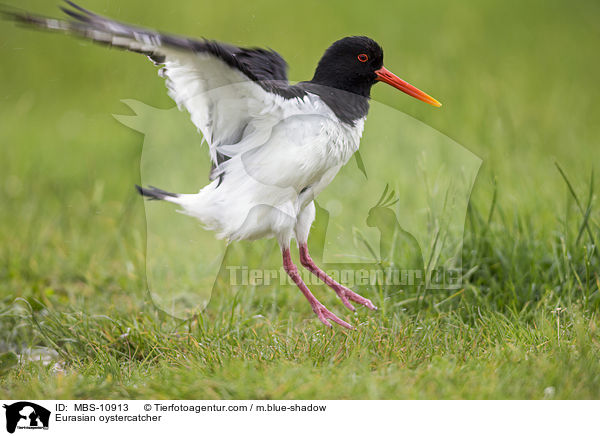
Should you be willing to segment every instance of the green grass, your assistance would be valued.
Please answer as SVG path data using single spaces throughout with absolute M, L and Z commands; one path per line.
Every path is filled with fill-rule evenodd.
M 556 237 L 554 253 L 530 237 L 524 227 L 516 226 L 507 234 L 491 225 L 476 232 L 485 238 L 467 239 L 465 254 L 478 268 L 462 291 L 436 302 L 433 294 L 420 303 L 407 304 L 404 310 L 396 311 L 388 298 L 378 314 L 361 312 L 352 320 L 359 328 L 353 332 L 326 329 L 315 321 L 309 308 L 298 295 L 244 292 L 236 295 L 224 289 L 196 319 L 180 322 L 144 303 L 138 292 L 144 280 L 135 274 L 127 275 L 66 279 L 59 285 L 41 283 L 28 289 L 13 305 L 7 297 L 7 308 L 1 317 L 6 344 L 43 346 L 57 350 L 59 366 L 23 361 L 11 369 L 1 383 L 6 395 L 16 398 L 172 398 L 598 398 L 600 386 L 600 325 L 597 314 L 600 301 L 597 272 L 590 272 L 598 262 L 586 257 L 585 243 L 578 248 L 561 246 L 561 234 Z M 110 308 L 103 314 L 94 314 L 75 309 L 87 296 L 94 299 L 93 307 Z M 340 313 L 341 307 L 334 298 L 324 298 L 325 303 Z M 486 225 L 473 209 L 470 222 Z M 32 277 L 13 277 L 13 281 L 34 282 Z M 111 266 L 120 271 L 117 259 Z
M 265 1 L 224 3 L 207 8 L 192 1 L 166 9 L 162 1 L 116 3 L 88 0 L 86 6 L 107 14 L 156 27 L 248 45 L 271 45 L 289 59 L 292 79 L 306 79 L 323 47 L 341 35 L 367 33 L 385 45 L 387 67 L 444 102 L 443 110 L 433 110 L 382 88 L 375 91 L 375 99 L 406 113 L 443 132 L 484 160 L 468 209 L 462 253 L 465 281 L 461 290 L 420 294 L 409 291 L 395 298 L 378 289 L 365 289 L 381 310 L 350 315 L 332 293 L 319 286 L 313 290 L 329 309 L 356 325 L 357 331 L 328 330 L 318 323 L 300 293 L 289 287 L 234 289 L 221 285 L 205 311 L 184 322 L 157 310 L 146 298 L 144 205 L 130 187 L 139 182 L 142 136 L 116 122 L 110 114 L 127 112 L 119 101 L 127 97 L 165 108 L 173 106 L 145 58 L 71 41 L 63 37 L 30 32 L 0 22 L 0 254 L 0 396 L 7 398 L 498 398 L 525 399 L 600 398 L 600 277 L 598 183 L 592 172 L 600 159 L 598 60 L 597 3 L 529 2 L 525 4 L 494 1 L 443 4 L 437 2 L 385 3 L 378 9 L 345 2 L 306 2 L 292 6 L 298 19 L 284 24 L 276 20 L 292 12 Z M 55 15 L 54 7 L 43 1 L 27 1 L 25 7 Z M 378 134 L 368 124 L 363 151 L 377 144 Z M 33 349 L 50 359 L 48 364 L 26 358 Z M 257 244 L 249 254 L 259 261 L 266 246 Z M 306 34 L 301 27 L 308 21 L 314 30 Z M 340 202 L 355 201 L 350 194 Z

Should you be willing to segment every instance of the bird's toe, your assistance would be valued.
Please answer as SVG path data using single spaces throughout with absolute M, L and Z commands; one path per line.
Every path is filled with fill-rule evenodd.
M 321 305 L 313 308 L 314 311 L 317 315 L 319 319 L 322 323 L 328 327 L 332 328 L 332 324 L 328 321 L 330 320 L 343 327 L 350 330 L 354 330 L 354 327 L 350 324 L 348 322 L 344 321 L 336 315 L 327 309 L 325 306 Z

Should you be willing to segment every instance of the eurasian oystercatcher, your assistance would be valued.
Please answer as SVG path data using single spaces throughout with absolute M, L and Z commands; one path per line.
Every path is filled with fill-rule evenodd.
M 314 198 L 326 187 L 358 148 L 368 110 L 371 87 L 378 82 L 384 82 L 420 100 L 439 107 L 438 101 L 394 75 L 383 66 L 383 51 L 376 42 L 365 36 L 345 37 L 333 43 L 322 56 L 311 80 L 291 85 L 287 79 L 287 64 L 276 51 L 257 48 L 244 48 L 204 39 L 200 40 L 171 35 L 114 21 L 65 0 L 68 6 L 61 8 L 72 20 L 59 20 L 22 12 L 2 11 L 20 23 L 76 35 L 104 44 L 144 54 L 160 67 L 159 74 L 166 79 L 169 94 L 179 106 L 185 108 L 208 144 L 212 165 L 209 184 L 195 194 L 176 194 L 153 187 L 137 187 L 140 194 L 151 199 L 165 200 L 181 206 L 184 212 L 197 218 L 207 228 L 215 231 L 218 237 L 232 241 L 276 237 L 281 248 L 284 269 L 306 297 L 321 322 L 331 328 L 330 320 L 348 329 L 353 327 L 331 312 L 315 298 L 302 279 L 290 256 L 290 239 L 296 238 L 302 265 L 333 289 L 347 308 L 355 310 L 351 301 L 375 310 L 373 303 L 332 279 L 311 260 L 307 245 L 310 228 L 315 218 Z

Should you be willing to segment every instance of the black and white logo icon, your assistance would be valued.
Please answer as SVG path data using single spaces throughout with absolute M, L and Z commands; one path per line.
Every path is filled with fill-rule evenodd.
M 51 412 L 43 407 L 31 402 L 21 401 L 23 402 L 17 402 L 10 405 L 2 405 L 6 410 L 6 430 L 10 433 L 14 433 L 16 429 L 48 429 Z

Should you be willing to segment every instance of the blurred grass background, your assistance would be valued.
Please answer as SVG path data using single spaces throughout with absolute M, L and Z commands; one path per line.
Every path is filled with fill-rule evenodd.
M 8 22 L 0 22 L 0 311 L 0 352 L 19 354 L 18 364 L 9 354 L 2 355 L 7 369 L 0 385 L 4 397 L 155 397 L 240 398 L 599 398 L 600 370 L 598 252 L 592 241 L 598 241 L 597 182 L 590 176 L 600 160 L 599 86 L 600 6 L 598 2 L 529 1 L 407 2 L 308 1 L 291 3 L 266 1 L 192 2 L 85 0 L 81 5 L 114 18 L 175 33 L 212 38 L 246 46 L 268 46 L 280 52 L 289 63 L 292 81 L 309 79 L 323 50 L 333 41 L 349 34 L 367 34 L 384 45 L 386 67 L 445 103 L 438 111 L 385 87 L 376 87 L 372 98 L 408 114 L 451 137 L 484 160 L 471 200 L 463 258 L 464 269 L 478 268 L 461 293 L 446 300 L 410 305 L 401 313 L 357 314 L 358 333 L 328 332 L 318 325 L 300 295 L 222 292 L 210 311 L 183 325 L 146 305 L 144 269 L 145 227 L 143 202 L 131 189 L 138 182 L 142 136 L 118 123 L 111 114 L 129 112 L 120 99 L 133 99 L 162 108 L 173 107 L 163 83 L 145 58 L 58 35 L 23 30 Z M 5 1 L 9 4 L 58 17 L 57 1 Z M 26 358 L 34 349 L 44 349 L 56 364 L 45 365 Z M 321 300 L 338 315 L 344 310 L 332 296 Z M 572 186 L 571 191 L 554 163 L 562 167 Z

